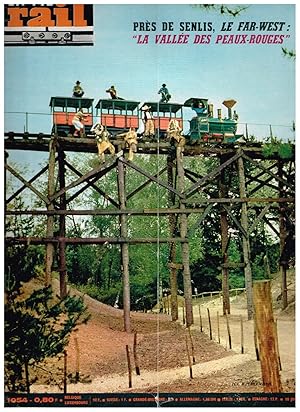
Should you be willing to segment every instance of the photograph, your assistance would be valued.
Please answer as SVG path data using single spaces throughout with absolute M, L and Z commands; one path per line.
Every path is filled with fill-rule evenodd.
M 296 3 L 144 3 L 71 3 L 63 4 L 4 4 L 3 66 L 4 192 L 4 407 L 16 407 L 295 407 L 296 367 L 295 209 L 296 55 Z

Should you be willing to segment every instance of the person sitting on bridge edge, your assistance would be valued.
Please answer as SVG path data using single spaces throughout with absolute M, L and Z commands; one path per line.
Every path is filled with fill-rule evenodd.
M 114 85 L 113 85 L 108 89 L 106 91 L 108 94 L 109 92 L 112 99 L 120 100 L 124 100 L 124 99 L 117 96 L 117 90 L 116 90 Z
M 149 137 L 153 139 L 155 136 L 154 120 L 153 119 L 152 113 L 150 112 L 151 108 L 150 106 L 146 105 L 144 105 L 141 109 L 141 110 L 143 113 L 143 121 L 145 128 L 144 133 L 144 137 Z
M 74 116 L 72 122 L 73 125 L 75 129 L 75 131 L 73 135 L 75 137 L 84 137 L 84 126 L 82 122 L 84 121 L 84 118 L 88 115 L 84 114 L 80 109 Z
M 171 96 L 169 93 L 168 88 L 167 90 L 166 84 L 162 84 L 162 86 L 158 92 L 159 95 L 160 93 L 162 97 L 161 98 L 160 102 L 166 102 L 166 103 L 170 100 Z
M 73 88 L 73 97 L 82 97 L 84 95 L 84 91 L 80 84 L 82 83 L 80 81 L 76 81 L 76 83 L 74 87 Z

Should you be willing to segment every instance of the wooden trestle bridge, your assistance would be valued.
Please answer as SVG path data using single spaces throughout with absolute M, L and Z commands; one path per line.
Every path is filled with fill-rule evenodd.
M 61 137 L 56 135 L 5 132 L 5 169 L 24 184 L 6 200 L 6 215 L 43 215 L 47 217 L 46 237 L 6 237 L 7 244 L 44 244 L 46 248 L 46 284 L 50 284 L 55 251 L 59 253 L 60 293 L 62 297 L 67 294 L 66 244 L 102 244 L 107 243 L 120 245 L 122 257 L 123 295 L 124 325 L 125 331 L 130 332 L 130 299 L 129 244 L 168 243 L 170 248 L 169 259 L 172 321 L 178 319 L 177 294 L 177 273 L 180 268 L 183 272 L 185 305 L 187 327 L 193 323 L 191 278 L 189 260 L 189 227 L 188 222 L 190 214 L 197 214 L 199 226 L 212 211 L 220 219 L 221 235 L 220 250 L 223 258 L 222 277 L 223 311 L 230 313 L 229 288 L 229 269 L 239 266 L 244 268 L 248 313 L 249 320 L 253 317 L 252 289 L 252 276 L 250 256 L 250 235 L 257 225 L 262 222 L 280 239 L 280 267 L 282 278 L 282 308 L 287 306 L 287 288 L 286 271 L 288 267 L 285 250 L 290 232 L 290 226 L 294 225 L 295 181 L 295 159 L 284 160 L 275 155 L 266 159 L 262 154 L 262 144 L 225 145 L 201 145 L 185 146 L 184 155 L 168 142 L 139 142 L 134 160 L 128 162 L 124 139 L 112 141 L 116 149 L 116 156 L 107 155 L 105 163 L 99 164 L 84 174 L 67 160 L 67 152 L 96 153 L 97 149 L 94 139 L 88 138 Z M 66 238 L 66 215 L 104 215 L 119 216 L 120 229 L 119 238 Z M 168 238 L 132 238 L 128 233 L 128 220 L 138 215 L 145 218 L 158 215 L 167 216 L 171 233 Z M 43 167 L 29 180 L 24 179 L 9 163 L 8 150 L 24 150 L 49 152 L 48 166 Z M 155 209 L 139 208 L 127 208 L 127 200 L 146 188 L 149 183 L 154 183 L 168 190 L 168 206 Z M 82 194 L 88 188 L 92 188 L 105 198 L 110 207 L 106 209 L 97 209 L 67 210 L 70 201 Z M 44 204 L 44 210 L 12 210 L 11 203 L 25 188 L 29 188 Z M 227 254 L 230 226 L 238 230 L 242 238 L 243 262 L 235 263 L 228 261 Z M 158 154 L 166 159 L 166 164 L 163 169 L 153 174 L 134 163 L 139 154 Z M 185 159 L 191 156 L 200 161 L 205 157 L 213 157 L 219 160 L 218 165 L 206 175 L 201 175 L 185 167 Z M 101 179 L 113 169 L 117 171 L 118 200 L 114 199 L 101 186 Z M 125 175 L 128 167 L 145 177 L 145 182 L 130 193 L 127 189 Z M 42 174 L 47 174 L 48 187 L 42 192 L 35 187 L 35 183 Z M 278 197 L 269 197 L 261 195 L 263 187 L 270 187 Z M 70 183 L 66 184 L 66 169 L 71 170 L 77 177 Z M 176 262 L 176 244 L 181 244 L 181 262 Z M 239 187 L 231 185 L 229 175 L 238 177 Z M 255 212 L 256 218 L 249 222 L 248 213 L 250 209 Z M 54 218 L 59 219 L 59 234 L 54 229 Z M 251 172 L 246 171 L 245 162 L 252 164 Z M 211 198 L 209 193 L 218 193 L 218 197 Z M 72 188 L 72 196 L 68 196 Z

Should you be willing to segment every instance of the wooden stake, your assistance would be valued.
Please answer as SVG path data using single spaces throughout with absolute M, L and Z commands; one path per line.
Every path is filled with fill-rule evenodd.
M 186 343 L 186 347 L 188 359 L 189 366 L 190 378 L 193 379 L 192 370 L 192 365 L 191 361 L 190 356 L 188 345 L 188 340 L 186 335 L 185 337 Z
M 188 327 L 189 336 L 191 344 L 192 356 L 193 361 L 193 365 L 197 364 L 196 363 L 194 352 L 194 346 L 192 337 L 190 327 Z
M 207 308 L 208 317 L 209 327 L 210 340 L 212 340 L 212 330 L 211 321 L 209 308 Z
M 262 281 L 255 281 L 253 287 L 253 292 L 257 330 L 257 334 L 259 343 L 262 378 L 264 389 L 265 392 L 276 393 L 282 392 L 282 387 L 280 378 L 279 363 L 278 361 L 279 357 L 276 345 L 276 337 L 275 324 L 273 314 L 271 291 L 270 280 L 264 280 Z
M 275 325 L 276 341 L 276 351 L 278 354 L 278 360 L 279 366 L 279 370 L 282 371 L 282 367 L 280 355 L 279 348 L 278 334 L 278 330 L 277 325 L 278 327 L 277 318 L 275 321 Z
M 79 382 L 80 370 L 80 354 L 79 347 L 78 338 L 76 335 L 74 338 L 75 343 L 76 361 L 76 372 L 75 376 L 76 382 Z
M 128 345 L 126 345 L 126 354 L 127 360 L 128 372 L 129 388 L 132 388 L 132 376 L 131 365 L 129 349 Z
M 259 354 L 258 342 L 257 331 L 256 318 L 254 315 L 254 324 L 253 322 L 254 330 L 254 341 L 256 356 L 257 361 L 261 360 L 260 359 Z
M 217 310 L 217 326 L 218 340 L 219 345 L 220 343 L 220 332 L 219 317 L 219 313 Z
M 229 323 L 229 320 L 227 310 L 226 312 L 226 321 L 228 334 L 229 348 L 230 349 L 232 349 L 231 335 Z
M 183 300 L 182 309 L 183 323 L 184 325 L 186 323 L 185 314 L 185 303 Z
M 134 335 L 134 339 L 133 350 L 135 366 L 136 374 L 139 375 L 140 375 L 140 370 L 138 362 L 137 351 L 137 332 L 135 332 Z
M 63 353 L 64 355 L 64 372 L 63 385 L 63 389 L 64 393 L 67 393 L 67 352 L 65 349 Z
M 241 314 L 240 318 L 241 330 L 241 353 L 244 354 L 244 338 L 243 323 L 243 319 Z
M 203 330 L 202 318 L 201 311 L 201 304 L 198 305 L 199 311 L 200 326 L 200 332 L 204 331 Z

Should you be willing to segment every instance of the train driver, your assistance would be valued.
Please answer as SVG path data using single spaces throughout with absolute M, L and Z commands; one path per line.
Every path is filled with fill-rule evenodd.
M 201 100 L 194 100 L 193 104 L 192 105 L 192 109 L 198 114 L 196 115 L 202 114 L 206 114 L 207 112 L 207 110 L 204 104 Z

